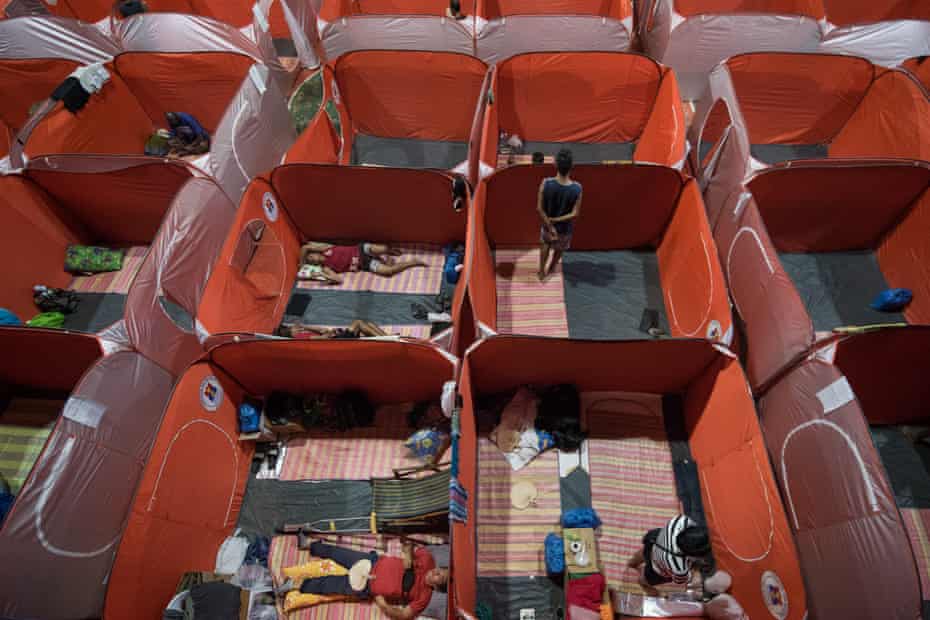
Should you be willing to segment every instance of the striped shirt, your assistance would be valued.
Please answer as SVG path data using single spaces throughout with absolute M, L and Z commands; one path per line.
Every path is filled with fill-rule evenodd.
M 650 560 L 653 571 L 659 575 L 680 584 L 688 582 L 693 561 L 691 557 L 686 557 L 678 546 L 677 539 L 679 534 L 687 527 L 698 525 L 685 515 L 679 515 L 668 522 L 665 527 L 661 529 L 656 542 L 652 547 Z

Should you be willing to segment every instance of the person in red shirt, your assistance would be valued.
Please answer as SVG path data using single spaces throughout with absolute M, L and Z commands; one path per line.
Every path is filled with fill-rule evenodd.
M 404 545 L 401 557 L 381 555 L 374 551 L 366 553 L 314 541 L 309 548 L 311 555 L 317 558 L 330 559 L 350 571 L 361 562 L 370 562 L 371 566 L 364 584 L 360 589 L 354 588 L 349 575 L 338 576 L 333 575 L 303 580 L 302 584 L 295 584 L 289 580 L 276 590 L 281 595 L 298 588 L 301 593 L 310 593 L 324 595 L 345 595 L 371 600 L 390 618 L 406 620 L 417 617 L 428 606 L 433 590 L 445 591 L 448 580 L 448 569 L 437 568 L 435 560 L 426 548 L 420 547 L 415 549 L 409 543 Z
M 394 258 L 402 254 L 400 250 L 384 244 L 364 243 L 353 245 L 337 245 L 321 242 L 309 242 L 301 247 L 301 266 L 315 266 L 320 268 L 318 273 L 301 276 L 311 280 L 314 275 L 331 283 L 338 284 L 343 280 L 339 274 L 348 272 L 367 271 L 383 276 L 389 277 L 414 267 L 427 267 L 425 262 L 417 260 L 399 262 Z

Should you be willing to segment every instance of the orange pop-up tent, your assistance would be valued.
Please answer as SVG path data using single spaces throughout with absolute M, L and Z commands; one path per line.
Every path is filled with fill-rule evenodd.
M 754 176 L 743 191 L 732 194 L 720 210 L 715 236 L 732 298 L 747 335 L 747 373 L 754 389 L 762 390 L 796 361 L 808 355 L 812 346 L 838 328 L 896 323 L 930 324 L 930 287 L 925 268 L 930 248 L 925 232 L 930 204 L 930 164 L 903 160 L 839 160 L 831 162 L 796 162 L 767 169 Z M 873 299 L 889 286 L 912 289 L 913 301 L 900 312 L 880 312 L 869 307 Z
M 288 152 L 287 161 L 377 165 L 466 171 L 475 112 L 488 67 L 476 58 L 458 53 L 406 51 L 360 51 L 341 56 L 333 65 L 325 67 L 323 76 L 326 98 L 335 104 L 339 114 L 340 134 L 335 132 L 323 105 L 315 118 Z
M 286 38 L 290 36 L 289 31 L 280 2 L 272 0 L 261 0 L 257 2 L 250 0 L 145 0 L 146 12 L 153 13 L 164 12 L 196 15 L 210 18 L 230 25 L 246 33 L 252 28 L 254 19 L 253 7 L 258 5 L 265 16 L 272 34 L 276 38 Z M 27 14 L 41 14 L 48 13 L 56 16 L 76 19 L 90 23 L 99 23 L 107 28 L 117 22 L 122 18 L 117 8 L 118 3 L 111 0 L 59 0 L 34 6 L 26 9 Z
M 123 349 L 103 357 L 99 341 L 91 336 L 54 330 L 2 328 L 0 332 L 0 384 L 9 400 L 4 400 L 0 428 L 4 436 L 4 468 L 10 466 L 17 453 L 8 451 L 11 446 L 19 446 L 18 458 L 24 457 L 27 438 L 40 439 L 44 427 L 47 438 L 33 463 L 21 462 L 28 475 L 21 489 L 15 488 L 16 500 L 0 531 L 0 570 L 5 586 L 0 589 L 0 615 L 9 618 L 45 618 L 52 620 L 99 617 L 102 613 L 107 580 L 143 466 L 148 457 L 173 381 L 173 376 L 138 353 Z
M 930 573 L 925 547 L 930 527 L 930 476 L 925 466 L 926 444 L 900 425 L 927 425 L 928 371 L 927 348 L 930 343 L 930 330 L 925 326 L 909 326 L 847 335 L 822 346 L 779 379 L 759 400 L 761 420 L 766 442 L 794 534 L 805 577 L 811 614 L 820 617 L 908 619 L 918 617 L 927 604 Z M 849 583 L 870 583 L 869 588 L 849 588 Z
M 411 300 L 427 305 L 443 290 L 443 245 L 465 241 L 466 213 L 452 210 L 452 178 L 447 174 L 434 171 L 386 168 L 350 167 L 314 164 L 288 164 L 255 179 L 246 192 L 200 304 L 197 319 L 203 333 L 244 332 L 272 334 L 284 318 L 289 299 L 309 297 L 309 307 L 289 319 L 313 326 L 345 327 L 358 318 L 385 325 L 390 333 L 430 338 L 430 324 L 409 314 Z M 311 240 L 350 243 L 388 243 L 404 252 L 396 260 L 421 259 L 428 264 L 388 277 L 362 272 L 344 274 L 344 282 L 337 286 L 308 282 L 293 293 L 301 258 L 301 245 Z M 464 295 L 464 278 L 454 290 L 456 299 Z M 396 311 L 398 299 L 406 300 L 407 305 Z M 453 324 L 459 311 L 453 309 Z
M 698 103 L 689 136 L 695 148 L 692 162 L 706 192 L 705 197 L 709 205 L 717 203 L 758 169 L 784 161 L 803 159 L 864 157 L 902 157 L 912 159 L 930 159 L 930 101 L 924 88 L 905 71 L 885 69 L 859 57 L 821 54 L 753 53 L 730 58 L 711 73 L 708 91 Z M 711 221 L 715 223 L 718 213 L 711 209 Z
M 640 32 L 646 52 L 660 62 L 675 69 L 685 99 L 698 99 L 706 88 L 707 76 L 717 63 L 729 57 L 747 52 L 764 51 L 806 52 L 817 50 L 821 43 L 824 12 L 822 0 L 646 0 L 638 11 Z
M 599 163 L 605 160 L 626 160 L 682 167 L 686 153 L 685 126 L 677 83 L 671 70 L 642 55 L 608 52 L 540 53 L 518 55 L 498 64 L 492 71 L 489 96 L 483 99 L 483 124 L 480 158 L 483 176 L 508 163 L 505 157 L 499 156 L 500 133 L 519 136 L 523 143 L 523 155 L 538 151 L 551 156 L 561 147 L 572 147 L 576 163 Z
M 33 301 L 33 286 L 38 284 L 71 290 L 80 299 L 76 313 L 65 318 L 65 328 L 100 333 L 107 340 L 137 349 L 163 367 L 177 374 L 202 352 L 193 318 L 204 286 L 236 210 L 217 183 L 198 174 L 194 168 L 180 162 L 167 163 L 153 158 L 59 155 L 34 159 L 23 172 L 0 177 L 0 202 L 7 224 L 3 231 L 3 251 L 12 266 L 3 272 L 3 295 L 0 304 L 27 320 L 39 312 Z M 78 277 L 63 270 L 66 248 L 74 243 L 127 249 L 120 271 Z
M 0 177 L 0 206 L 5 224 L 1 233 L 0 254 L 9 265 L 3 272 L 0 306 L 10 309 L 25 321 L 39 312 L 33 301 L 33 285 L 70 289 L 81 294 L 82 299 L 77 312 L 67 317 L 65 327 L 82 331 L 99 331 L 107 326 L 106 315 L 111 322 L 122 318 L 126 295 L 166 214 L 182 188 L 196 172 L 182 163 L 166 164 L 147 158 L 110 159 L 99 164 L 79 157 L 57 156 L 35 160 L 24 172 Z M 68 245 L 93 245 L 127 249 L 121 271 L 91 277 L 76 276 L 63 270 Z M 103 312 L 102 303 L 113 295 L 119 299 L 113 312 Z
M 569 51 L 628 51 L 633 45 L 633 9 L 630 0 L 544 0 L 528 3 L 517 0 L 479 0 L 476 7 L 475 48 L 477 56 L 490 64 L 499 62 L 517 54 L 540 51 L 564 52 Z
M 878 64 L 890 67 L 899 65 L 909 58 L 930 54 L 930 5 L 920 0 L 823 0 L 826 19 L 825 35 L 820 49 L 825 52 L 863 56 Z
M 574 227 L 571 249 L 562 257 L 562 265 L 545 282 L 538 281 L 540 224 L 535 202 L 541 180 L 553 173 L 552 165 L 518 165 L 498 171 L 479 185 L 470 222 L 467 249 L 468 303 L 480 327 L 487 332 L 606 339 L 641 338 L 651 326 L 674 336 L 703 337 L 730 343 L 733 328 L 725 286 L 697 183 L 671 168 L 646 165 L 578 165 L 571 176 L 583 185 L 582 212 Z
M 730 592 L 750 616 L 801 620 L 807 611 L 800 567 L 745 380 L 737 361 L 710 343 L 697 340 L 603 342 L 500 336 L 484 340 L 466 355 L 459 384 L 462 398 L 459 480 L 468 492 L 467 521 L 452 524 L 452 598 L 454 608 L 473 614 L 479 601 L 491 606 L 496 618 L 510 601 L 495 595 L 495 583 L 506 592 L 519 591 L 521 597 L 544 588 L 543 541 L 547 532 L 557 529 L 560 516 L 560 453 L 544 452 L 525 468 L 514 472 L 478 425 L 479 407 L 487 408 L 487 397 L 523 387 L 572 383 L 581 394 L 582 424 L 587 434 L 581 460 L 574 463 L 589 474 L 591 503 L 603 523 L 598 531 L 597 552 L 609 586 L 617 592 L 614 610 L 619 611 L 625 593 L 639 592 L 636 573 L 625 565 L 641 547 L 643 534 L 683 510 L 708 524 L 716 565 L 734 578 Z M 511 508 L 511 485 L 531 481 L 539 493 L 531 511 Z M 695 484 L 687 489 L 677 485 L 688 475 Z M 505 588 L 497 579 L 507 577 Z
M 44 116 L 32 117 L 32 128 L 19 134 L 27 156 L 61 153 L 122 154 L 142 155 L 146 141 L 156 128 L 167 128 L 166 112 L 186 112 L 193 115 L 211 135 L 210 154 L 196 159 L 198 167 L 217 179 L 235 201 L 252 175 L 278 162 L 294 136 L 282 91 L 277 83 L 281 73 L 262 49 L 229 25 L 196 16 L 158 13 L 139 15 L 122 22 L 113 37 L 105 37 L 84 23 L 58 18 L 27 17 L 0 22 L 0 30 L 10 40 L 10 49 L 0 61 L 0 78 L 15 95 L 0 105 L 0 114 L 7 125 L 19 131 L 31 117 L 30 107 L 47 99 L 57 85 L 79 66 L 96 62 L 103 63 L 110 79 L 74 114 L 59 102 Z M 45 77 L 36 81 L 30 77 L 39 72 Z
M 213 349 L 205 359 L 191 366 L 180 379 L 165 410 L 164 418 L 141 481 L 109 581 L 104 618 L 158 617 L 173 595 L 180 575 L 189 570 L 212 570 L 220 543 L 233 531 L 242 503 L 255 443 L 238 440 L 237 409 L 244 397 L 263 398 L 278 390 L 294 394 L 335 393 L 350 389 L 363 391 L 375 406 L 439 399 L 444 383 L 455 375 L 455 362 L 432 345 L 419 343 L 372 341 L 341 342 L 264 340 L 225 343 Z

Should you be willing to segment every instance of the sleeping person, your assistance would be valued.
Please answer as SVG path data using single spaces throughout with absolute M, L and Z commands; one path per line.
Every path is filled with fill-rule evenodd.
M 444 592 L 448 582 L 448 570 L 437 566 L 436 560 L 428 549 L 405 543 L 401 557 L 383 555 L 373 551 L 366 553 L 315 541 L 309 545 L 310 554 L 318 560 L 283 570 L 288 580 L 276 589 L 277 594 L 285 596 L 284 609 L 288 612 L 301 607 L 335 600 L 327 597 L 371 600 L 389 618 L 414 619 L 428 607 L 434 590 Z
M 391 335 L 372 322 L 356 319 L 347 328 L 331 328 L 307 326 L 299 323 L 282 325 L 277 330 L 276 335 L 283 337 L 297 339 L 358 339 L 364 337 L 377 337 Z
M 417 260 L 397 262 L 396 258 L 402 252 L 385 244 L 363 243 L 352 245 L 338 245 L 322 242 L 309 242 L 301 247 L 301 265 L 297 279 L 308 280 L 318 280 L 333 284 L 343 283 L 341 274 L 349 272 L 368 271 L 382 276 L 389 277 L 415 267 L 426 267 L 427 263 Z

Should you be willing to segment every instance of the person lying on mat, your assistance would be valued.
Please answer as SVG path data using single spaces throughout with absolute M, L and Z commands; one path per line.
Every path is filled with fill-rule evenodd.
M 285 611 L 330 600 L 321 597 L 333 596 L 372 600 L 389 618 L 410 619 L 417 617 L 428 606 L 433 590 L 445 591 L 448 581 L 448 570 L 436 567 L 436 561 L 426 548 L 404 544 L 401 557 L 381 555 L 374 551 L 366 553 L 315 541 L 309 545 L 310 554 L 319 560 L 285 570 L 287 581 L 275 590 L 280 595 L 285 595 Z M 326 560 L 334 562 L 337 566 L 327 565 Z
M 177 156 L 200 155 L 208 152 L 210 148 L 210 135 L 192 115 L 182 112 L 167 112 L 166 118 L 169 125 L 171 136 L 168 142 L 169 150 L 169 156 Z
M 556 162 L 557 175 L 543 180 L 538 190 L 537 211 L 542 221 L 541 232 L 541 247 L 538 277 L 541 282 L 555 269 L 565 251 L 570 247 L 575 219 L 580 215 L 582 199 L 582 185 L 569 177 L 573 164 L 572 151 L 564 147 L 557 153 Z M 553 260 L 548 264 L 551 251 Z
M 337 245 L 321 242 L 310 242 L 303 245 L 301 251 L 301 270 L 298 274 L 298 279 L 322 279 L 334 285 L 343 282 L 340 274 L 348 272 L 367 271 L 386 277 L 392 276 L 414 267 L 427 267 L 424 261 L 409 261 L 397 262 L 395 258 L 402 252 L 385 244 L 363 243 L 355 245 Z M 309 265 L 311 269 L 304 269 Z M 312 268 L 319 267 L 319 271 Z
M 635 569 L 642 568 L 639 580 L 641 586 L 651 595 L 657 594 L 655 586 L 671 582 L 684 585 L 689 583 L 693 567 L 703 563 L 711 551 L 709 536 L 707 528 L 698 524 L 685 515 L 678 515 L 669 521 L 664 527 L 651 530 L 643 537 L 643 549 L 639 550 L 630 561 L 628 565 Z
M 277 331 L 278 336 L 297 339 L 356 339 L 364 337 L 374 337 L 390 335 L 374 323 L 361 320 L 355 320 L 346 328 L 327 328 L 307 326 L 300 323 L 280 326 Z

